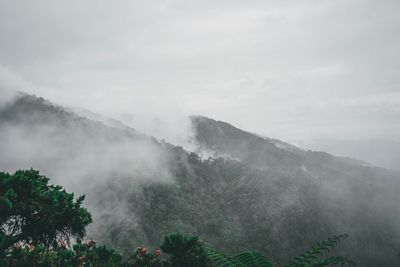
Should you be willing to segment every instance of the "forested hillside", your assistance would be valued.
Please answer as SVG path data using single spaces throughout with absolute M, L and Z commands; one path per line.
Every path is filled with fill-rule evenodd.
M 21 93 L 17 99 L 0 110 L 0 135 L 1 139 L 0 160 L 0 170 L 10 170 L 33 167 L 39 169 L 70 190 L 87 195 L 88 210 L 93 213 L 94 223 L 88 230 L 89 236 L 114 247 L 125 253 L 133 247 L 143 244 L 154 246 L 160 243 L 163 235 L 176 231 L 197 235 L 213 247 L 230 254 L 248 249 L 262 252 L 277 263 L 282 264 L 307 249 L 316 242 L 337 233 L 350 233 L 350 239 L 340 247 L 341 253 L 350 257 L 360 266 L 395 266 L 399 264 L 400 238 L 400 195 L 400 174 L 389 170 L 367 166 L 355 160 L 335 157 L 326 153 L 301 150 L 274 139 L 264 138 L 238 129 L 228 124 L 201 117 L 193 117 L 192 120 L 199 151 L 208 150 L 216 158 L 204 158 L 197 154 L 141 134 L 131 128 L 115 128 L 76 115 L 43 99 Z

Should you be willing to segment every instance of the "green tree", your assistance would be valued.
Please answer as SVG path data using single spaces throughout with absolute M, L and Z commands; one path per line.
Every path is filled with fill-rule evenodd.
M 207 255 L 207 253 L 203 243 L 199 239 L 197 236 L 186 236 L 179 233 L 171 233 L 165 237 L 163 242 L 160 246 L 161 250 L 171 256 L 169 258 L 171 267 L 185 267 L 189 266 L 194 267 L 207 267 L 212 265 Z
M 81 196 L 74 200 L 74 193 L 68 193 L 60 186 L 54 185 L 50 185 L 47 177 L 40 175 L 38 171 L 32 169 L 30 170 L 20 170 L 12 174 L 0 171 L 0 260 L 4 257 L 6 250 L 18 242 L 24 244 L 39 245 L 48 248 L 60 239 L 68 241 L 71 236 L 83 237 L 85 233 L 85 227 L 92 222 L 91 215 L 82 205 L 85 196 Z

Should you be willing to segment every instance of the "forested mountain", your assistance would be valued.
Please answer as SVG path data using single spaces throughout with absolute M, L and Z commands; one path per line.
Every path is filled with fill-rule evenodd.
M 95 224 L 89 229 L 89 235 L 126 252 L 142 243 L 152 245 L 159 244 L 162 236 L 171 231 L 178 231 L 198 235 L 207 243 L 228 253 L 249 249 L 261 251 L 275 262 L 284 263 L 305 250 L 317 241 L 333 234 L 347 232 L 351 237 L 341 248 L 343 253 L 351 258 L 360 266 L 396 266 L 400 262 L 397 255 L 400 250 L 400 194 L 400 173 L 366 165 L 359 161 L 336 157 L 323 152 L 306 151 L 275 139 L 264 138 L 238 129 L 226 123 L 202 117 L 191 117 L 199 151 L 207 151 L 217 157 L 206 159 L 197 154 L 141 134 L 129 127 L 112 127 L 100 122 L 78 116 L 41 98 L 20 94 L 14 101 L 7 104 L 0 111 L 0 170 L 36 167 L 71 190 L 88 195 L 88 209 L 93 212 Z

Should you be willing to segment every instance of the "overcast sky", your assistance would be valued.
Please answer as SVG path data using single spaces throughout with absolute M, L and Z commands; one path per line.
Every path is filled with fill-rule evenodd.
M 215 1 L 98 1 L 28 1 L 0 0 L 0 88 L 10 88 L 36 94 L 62 105 L 80 107 L 117 118 L 126 113 L 145 119 L 156 117 L 177 121 L 184 115 L 198 114 L 229 122 L 246 130 L 315 148 L 326 148 L 338 153 L 336 142 L 356 142 L 365 148 L 371 140 L 379 140 L 400 145 L 400 1 L 330 0 L 300 1 Z

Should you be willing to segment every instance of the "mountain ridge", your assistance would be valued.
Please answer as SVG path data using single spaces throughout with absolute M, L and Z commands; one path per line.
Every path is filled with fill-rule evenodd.
M 356 165 L 380 168 L 390 170 L 383 167 L 378 166 L 374 166 L 371 164 L 362 160 L 357 159 L 349 157 L 333 155 L 327 152 L 321 151 L 314 151 L 309 149 L 307 150 L 296 146 L 275 138 L 271 138 L 247 131 L 240 129 L 229 123 L 223 121 L 217 120 L 212 119 L 205 116 L 197 115 L 193 115 L 195 116 L 190 116 L 194 129 L 201 127 L 201 122 L 205 122 L 209 124 L 213 124 L 214 126 L 219 127 L 219 130 L 215 130 L 214 132 L 222 131 L 221 130 L 224 126 L 226 130 L 231 131 L 240 132 L 244 135 L 249 136 L 253 135 L 255 138 L 259 138 L 281 150 L 303 157 L 307 154 L 312 153 L 326 154 L 340 160 Z M 201 142 L 201 136 L 200 138 L 200 146 L 207 146 L 207 144 Z M 201 132 L 207 129 L 200 129 Z M 389 169 L 392 171 L 398 172 L 399 171 Z M 221 151 L 222 153 L 226 153 L 226 151 Z M 198 136 L 200 134 L 197 132 Z M 232 136 L 232 134 L 229 135 Z M 211 148 L 214 149 L 214 147 Z
M 399 201 L 400 175 L 396 172 L 378 168 L 355 165 L 323 152 L 296 151 L 292 152 L 277 147 L 270 141 L 234 127 L 227 123 L 219 123 L 214 120 L 204 120 L 195 127 L 197 140 L 203 148 L 216 150 L 216 154 L 226 154 L 228 158 L 203 158 L 195 153 L 186 151 L 182 148 L 132 131 L 112 128 L 102 123 L 77 116 L 39 98 L 31 96 L 16 101 L 0 111 L 1 169 L 35 167 L 81 193 L 86 193 L 89 207 L 95 217 L 96 224 L 89 229 L 89 234 L 98 240 L 122 250 L 145 243 L 151 245 L 159 244 L 159 237 L 171 231 L 181 231 L 198 235 L 213 246 L 226 252 L 234 252 L 244 249 L 252 249 L 264 252 L 279 264 L 305 250 L 312 244 L 334 233 L 348 232 L 352 238 L 341 249 L 362 266 L 396 266 L 400 236 L 399 225 Z

